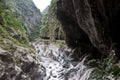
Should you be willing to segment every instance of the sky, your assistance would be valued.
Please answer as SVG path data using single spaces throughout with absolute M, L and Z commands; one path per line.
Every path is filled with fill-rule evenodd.
M 41 13 L 48 5 L 50 5 L 51 0 L 33 0 L 33 1 L 37 7 L 39 10 L 40 8 Z

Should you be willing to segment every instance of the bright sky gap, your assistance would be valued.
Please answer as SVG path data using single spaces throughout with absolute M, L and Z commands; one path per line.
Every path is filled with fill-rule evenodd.
M 40 8 L 41 13 L 48 5 L 50 5 L 51 0 L 33 0 L 33 1 L 37 7 L 39 10 Z

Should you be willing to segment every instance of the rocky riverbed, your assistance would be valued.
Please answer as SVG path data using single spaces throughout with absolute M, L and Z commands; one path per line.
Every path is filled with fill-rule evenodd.
M 81 61 L 79 63 L 78 62 L 76 66 L 73 65 L 71 61 L 73 59 L 70 56 L 71 52 L 72 51 L 65 46 L 64 47 L 62 46 L 56 45 L 51 43 L 49 44 L 38 43 L 40 44 L 34 44 L 34 46 L 37 52 L 38 52 L 37 57 L 38 59 L 39 57 L 40 63 L 41 64 L 43 68 L 43 72 L 44 76 L 43 75 L 42 80 L 88 80 L 89 77 L 91 72 L 95 69 L 91 68 L 89 68 L 84 65 L 84 62 L 86 58 L 85 58 Z M 39 80 L 41 79 L 36 79 Z

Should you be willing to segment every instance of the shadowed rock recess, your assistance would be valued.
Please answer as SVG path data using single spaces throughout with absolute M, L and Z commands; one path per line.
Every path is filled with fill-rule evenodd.
M 116 49 L 117 56 L 119 56 L 120 57 L 119 51 L 120 53 L 120 40 L 119 35 L 120 33 L 118 28 L 120 25 L 120 0 L 58 0 L 57 3 L 57 16 L 63 26 L 62 26 L 64 31 L 66 35 L 66 43 L 67 43 L 69 47 L 76 48 L 81 46 L 81 51 L 84 53 L 90 52 L 89 51 L 91 48 L 95 50 L 95 49 L 99 51 L 101 53 L 105 55 L 108 55 L 112 49 Z

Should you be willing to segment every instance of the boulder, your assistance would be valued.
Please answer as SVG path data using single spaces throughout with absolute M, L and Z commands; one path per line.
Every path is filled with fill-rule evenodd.
M 16 46 L 16 49 L 13 54 L 8 53 L 6 50 L 0 49 L 0 74 L 1 72 L 0 76 L 0 80 L 39 80 L 37 79 L 41 77 L 39 76 L 43 76 L 45 75 L 44 70 L 41 69 L 43 69 L 39 62 L 39 61 L 36 56 L 36 54 L 34 54 L 27 48 L 22 47 L 20 46 Z

